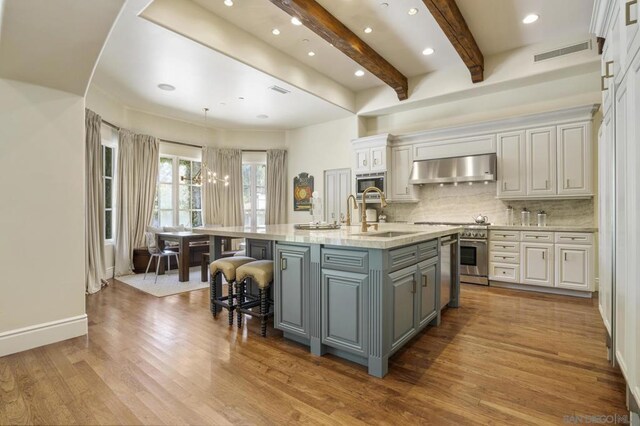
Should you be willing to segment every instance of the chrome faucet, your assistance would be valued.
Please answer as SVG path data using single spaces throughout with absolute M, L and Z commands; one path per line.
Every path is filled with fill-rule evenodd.
M 357 210 L 358 208 L 356 197 L 352 194 L 348 196 L 347 201 L 347 207 L 346 222 L 346 226 L 351 226 L 351 210 L 349 205 L 349 201 L 352 200 L 353 206 L 353 208 Z
M 378 228 L 378 224 L 368 225 L 366 219 L 366 195 L 370 192 L 374 191 L 379 193 L 381 198 L 381 207 L 386 207 L 387 205 L 386 199 L 383 193 L 379 188 L 375 187 L 369 187 L 364 190 L 362 197 L 362 202 L 361 211 L 362 209 L 361 218 L 361 231 L 366 233 L 371 225 L 376 231 Z

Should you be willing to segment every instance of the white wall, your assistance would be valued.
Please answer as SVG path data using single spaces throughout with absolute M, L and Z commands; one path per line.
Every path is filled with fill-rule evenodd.
M 307 172 L 314 177 L 314 189 L 322 195 L 324 190 L 324 181 L 323 172 L 328 169 L 345 168 L 351 168 L 351 140 L 357 138 L 359 125 L 358 119 L 356 116 L 293 130 L 287 131 L 286 135 L 288 154 L 288 223 L 300 223 L 309 222 L 311 218 L 309 212 L 293 212 L 293 178 L 302 172 Z
M 399 134 L 453 126 L 555 110 L 582 105 L 599 103 L 601 99 L 598 70 L 588 73 L 504 90 L 458 100 L 365 119 L 366 134 L 371 135 L 385 133 Z
M 84 147 L 84 101 L 82 97 L 38 86 L 0 79 L 0 195 L 0 225 L 3 234 L 0 240 L 0 268 L 2 275 L 0 290 L 0 356 L 70 337 L 86 334 L 85 296 Z M 48 327 L 40 328 L 41 324 L 52 323 Z M 67 321 L 66 325 L 58 324 Z

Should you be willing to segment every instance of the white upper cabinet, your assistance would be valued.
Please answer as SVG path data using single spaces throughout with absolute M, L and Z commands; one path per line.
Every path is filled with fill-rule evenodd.
M 391 201 L 407 201 L 405 202 L 417 201 L 414 192 L 414 185 L 409 184 L 409 179 L 413 163 L 413 147 L 409 145 L 407 146 L 392 147 L 391 152 L 391 172 L 387 175 L 390 180 L 390 184 L 386 186 L 388 191 L 387 198 Z
M 525 135 L 525 131 L 516 131 L 518 132 L 502 133 L 497 135 L 497 139 L 498 197 L 514 197 L 526 195 L 526 158 Z
M 380 147 L 375 147 L 370 149 L 371 166 L 370 169 L 372 171 L 384 171 L 387 169 L 386 152 L 387 149 L 385 145 Z
M 527 171 L 527 194 L 530 196 L 547 196 L 556 194 L 556 179 L 557 173 L 556 150 L 556 126 L 527 130 L 526 135 Z
M 589 123 L 577 123 L 568 125 L 559 125 L 557 128 L 557 138 L 558 150 L 557 154 L 558 164 L 558 188 L 557 190 L 559 195 L 592 195 L 592 170 L 593 168 L 591 136 Z
M 371 151 L 370 148 L 364 148 L 360 149 L 355 149 L 355 164 L 354 171 L 357 173 L 365 173 L 370 171 L 370 155 Z
M 389 148 L 390 134 L 383 134 L 352 140 L 354 156 L 353 170 L 355 174 L 364 173 L 368 173 L 383 172 L 387 171 L 387 155 Z

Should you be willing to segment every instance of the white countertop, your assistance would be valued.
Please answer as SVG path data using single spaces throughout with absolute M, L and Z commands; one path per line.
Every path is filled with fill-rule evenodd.
M 194 228 L 192 232 L 224 237 L 243 238 L 289 242 L 319 244 L 378 249 L 388 249 L 430 240 L 447 235 L 459 233 L 464 228 L 453 226 L 431 226 L 388 223 L 390 224 L 380 224 L 378 231 L 371 229 L 366 233 L 362 233 L 358 225 L 348 227 L 344 226 L 336 230 L 303 230 L 295 229 L 293 224 L 269 225 L 262 227 L 206 227 Z M 371 235 L 388 231 L 403 232 L 410 232 L 410 234 L 393 237 L 376 237 Z
M 520 230 L 524 231 L 557 232 L 580 232 L 593 233 L 598 231 L 598 227 L 585 227 L 581 226 L 561 225 L 551 225 L 543 227 L 539 227 L 536 225 L 532 226 L 512 225 L 490 225 L 489 228 L 491 230 Z

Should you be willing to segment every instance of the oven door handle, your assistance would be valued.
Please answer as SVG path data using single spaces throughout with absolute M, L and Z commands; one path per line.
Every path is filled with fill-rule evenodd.
M 482 245 L 486 245 L 489 243 L 485 240 L 476 240 L 464 239 L 460 239 L 460 242 L 463 243 L 472 243 Z

